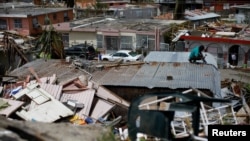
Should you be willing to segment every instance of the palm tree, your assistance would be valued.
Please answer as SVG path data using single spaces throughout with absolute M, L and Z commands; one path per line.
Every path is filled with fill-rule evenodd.
M 64 47 L 62 39 L 62 37 L 61 33 L 57 32 L 53 26 L 54 25 L 50 24 L 48 25 L 46 26 L 41 35 L 36 43 L 35 48 L 38 49 L 39 57 L 42 57 L 46 59 L 51 59 L 49 58 L 57 59 L 61 59 L 65 58 L 64 51 Z M 48 22 L 50 23 L 50 21 Z

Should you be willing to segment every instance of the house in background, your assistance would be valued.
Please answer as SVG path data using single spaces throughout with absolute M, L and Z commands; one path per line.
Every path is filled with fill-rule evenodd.
M 170 28 L 172 24 L 181 25 L 186 23 L 186 21 L 177 20 L 179 21 L 170 20 L 145 19 L 118 19 L 99 17 L 87 18 L 89 19 L 78 20 L 67 23 L 54 24 L 54 28 L 59 32 L 63 33 L 63 40 L 69 45 L 64 45 L 70 47 L 75 44 L 85 43 L 83 42 L 91 43 L 97 49 L 106 53 L 122 49 L 128 49 L 135 50 L 142 49 L 146 52 L 158 50 L 162 49 L 162 42 L 164 46 L 164 34 L 167 32 L 171 32 Z
M 128 2 L 122 1 L 123 2 L 117 1 L 104 1 L 99 3 L 107 6 L 106 8 L 100 9 L 96 9 L 93 7 L 94 3 L 87 3 L 76 4 L 77 8 L 75 8 L 76 14 L 77 16 L 76 17 L 77 19 L 82 18 L 87 18 L 97 16 L 109 16 L 115 18 L 137 19 L 149 19 L 154 17 L 160 14 L 159 7 L 159 5 L 151 4 L 136 4 L 138 5 L 132 4 L 128 4 Z M 86 6 L 87 4 L 87 8 Z
M 215 12 L 219 12 L 227 10 L 230 10 L 230 6 L 237 5 L 242 5 L 250 2 L 248 1 L 250 0 L 203 0 L 203 6 L 205 9 L 209 9 Z
M 214 54 L 213 55 L 217 61 L 219 68 L 223 68 L 227 63 L 237 66 L 246 67 L 250 65 L 250 32 L 249 34 L 250 29 L 247 24 L 242 24 L 240 25 L 236 25 L 232 27 L 230 31 L 212 31 L 215 32 L 211 34 L 211 32 L 209 31 L 206 32 L 209 33 L 204 36 L 204 32 L 200 32 L 200 34 L 191 32 L 191 35 L 185 36 L 187 35 L 183 35 L 179 38 L 185 42 L 185 44 L 183 50 L 189 51 L 196 46 L 200 45 L 204 45 L 206 49 L 205 52 L 210 52 L 208 53 Z M 241 32 L 233 32 L 232 29 L 236 27 L 239 28 Z M 235 63 L 232 57 L 232 55 L 236 55 L 236 58 Z
M 31 3 L 6 3 L 8 4 L 1 5 L 0 8 L 0 30 L 13 30 L 24 36 L 30 35 L 34 36 L 40 34 L 42 31 L 42 26 L 48 24 L 48 19 L 49 17 L 51 23 L 54 24 L 63 22 L 67 22 L 73 20 L 73 9 L 71 8 L 50 8 L 38 7 L 34 5 Z
M 163 13 L 170 11 L 173 11 L 175 8 L 176 4 L 176 0 L 154 0 L 154 3 L 159 4 L 161 5 L 161 9 Z M 188 9 L 192 10 L 197 9 L 201 9 L 203 6 L 203 1 L 205 0 L 187 0 L 183 1 L 185 2 L 185 8 Z
M 125 4 L 127 5 L 119 6 L 110 6 L 109 10 L 107 11 L 110 16 L 113 16 L 117 18 L 134 19 L 151 19 L 160 14 L 159 10 L 159 6 L 157 5 L 149 4 L 141 5 L 137 5 Z
M 197 26 L 204 25 L 204 23 L 209 22 L 214 22 L 219 19 L 220 19 L 221 15 L 217 14 L 213 12 L 209 12 L 199 9 L 195 9 L 197 10 L 186 10 L 184 14 L 185 15 L 185 19 L 191 21 L 192 25 Z
M 249 17 L 250 13 L 250 4 L 246 4 L 244 5 L 240 5 L 230 6 L 232 7 L 230 8 L 235 10 L 234 16 L 236 20 L 237 23 L 248 23 L 249 25 L 250 21 L 250 15 Z
M 108 0 L 98 0 L 100 1 L 96 0 L 75 0 L 76 8 L 83 8 L 83 9 L 87 8 L 92 5 L 94 5 L 97 1 L 102 4 L 106 4 L 110 7 L 115 6 L 119 6 L 124 5 L 130 3 L 130 1 L 128 0 L 114 0 L 116 1 Z

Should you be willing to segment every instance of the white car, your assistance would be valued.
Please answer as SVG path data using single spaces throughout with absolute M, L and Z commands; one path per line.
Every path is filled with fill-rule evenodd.
M 136 61 L 142 60 L 142 54 L 138 54 L 138 53 L 131 50 L 119 50 L 119 51 L 112 53 L 108 54 L 104 54 L 101 56 L 101 60 L 106 61 L 117 61 L 115 60 L 123 59 L 123 62 L 127 62 Z

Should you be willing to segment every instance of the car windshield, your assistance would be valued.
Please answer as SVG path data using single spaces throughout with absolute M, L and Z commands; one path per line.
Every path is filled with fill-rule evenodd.
M 134 57 L 134 56 L 138 55 L 137 52 L 132 51 L 128 53 L 130 54 L 130 55 Z

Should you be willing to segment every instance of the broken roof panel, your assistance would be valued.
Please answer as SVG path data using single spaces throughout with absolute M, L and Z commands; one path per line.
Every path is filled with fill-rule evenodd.
M 96 83 L 95 82 L 95 86 L 97 90 L 96 93 L 97 96 L 104 99 L 108 101 L 111 101 L 126 107 L 129 107 L 130 103 L 126 101 L 117 95 L 115 95 L 115 94 L 104 87 Z
M 218 70 L 214 66 L 210 65 L 200 65 L 183 62 L 178 63 L 174 62 L 150 62 L 152 63 L 145 64 L 140 67 L 136 66 L 121 66 L 118 68 L 111 68 L 104 71 L 97 71 L 93 73 L 93 79 L 101 85 L 119 86 L 142 87 L 147 87 L 151 89 L 154 88 L 168 88 L 172 89 L 183 88 L 189 88 L 191 87 L 199 89 L 207 89 L 211 91 L 215 95 L 220 96 L 220 74 Z M 98 74 L 101 73 L 102 75 Z
M 39 85 L 42 87 L 40 88 L 42 88 L 50 94 L 56 99 L 59 100 L 61 95 L 62 90 L 62 86 L 60 85 L 56 85 L 43 83 Z
M 75 68 L 71 63 L 67 63 L 65 60 L 51 59 L 50 59 L 46 61 L 43 59 L 37 59 L 33 61 L 28 63 L 27 63 L 21 67 L 18 68 L 14 70 L 9 75 L 18 76 L 19 80 L 25 80 L 27 75 L 30 75 L 30 73 L 28 69 L 31 66 L 40 78 L 45 77 L 51 76 L 55 74 L 56 75 L 58 84 L 60 85 L 63 83 L 68 82 L 68 80 L 72 80 L 73 77 L 74 79 L 81 75 L 86 75 L 87 77 L 91 77 L 91 74 L 87 72 L 84 70 L 75 69 Z
M 80 117 L 84 119 L 87 117 L 85 116 L 89 116 L 92 103 L 94 98 L 95 90 L 93 89 L 89 89 L 84 91 L 73 93 L 63 93 L 61 98 L 60 101 L 64 103 L 68 101 L 69 100 L 73 100 L 75 101 L 76 99 L 77 103 L 79 103 L 84 104 L 84 108 L 82 108 L 79 112 L 75 113 Z
M 192 21 L 201 20 L 213 18 L 217 18 L 222 17 L 218 14 L 214 13 L 209 13 L 202 11 L 198 12 L 196 11 L 185 11 L 185 18 Z
M 145 62 L 178 62 L 182 63 L 185 62 L 189 62 L 188 60 L 190 52 L 171 52 L 155 51 L 151 51 L 144 59 Z M 210 64 L 217 68 L 218 68 L 218 66 L 216 60 L 215 60 L 213 55 L 207 52 L 203 52 L 204 56 L 206 53 L 206 58 L 205 58 L 208 64 Z
M 73 115 L 73 111 L 72 111 L 68 108 L 65 106 L 60 102 L 56 100 L 52 100 L 42 104 L 29 111 L 24 110 L 18 111 L 15 113 L 19 116 L 27 121 L 31 121 L 46 122 L 53 122 L 64 117 L 70 116 Z
M 57 100 L 51 95 L 43 89 L 39 87 L 37 83 L 33 83 L 35 84 L 31 84 L 24 89 L 17 93 L 17 95 L 25 95 L 23 94 L 30 95 L 31 100 L 37 100 L 40 105 L 38 105 L 32 109 L 28 111 L 24 110 L 18 111 L 15 113 L 22 118 L 28 121 L 50 122 L 53 122 L 63 117 L 67 117 L 68 116 L 73 115 L 73 111 L 72 111 L 67 107 Z M 44 100 L 44 97 L 47 98 L 47 99 Z M 48 99 L 49 97 L 49 101 L 46 100 Z M 33 96 L 34 94 L 36 97 Z M 43 100 L 42 101 L 42 102 L 39 101 Z M 38 94 L 38 98 L 37 96 Z
M 103 116 L 112 109 L 115 105 L 116 104 L 113 104 L 107 101 L 101 100 L 103 99 L 98 99 L 97 104 L 96 102 L 95 108 L 94 108 L 92 113 L 90 117 L 92 117 L 94 121 L 94 122 Z

